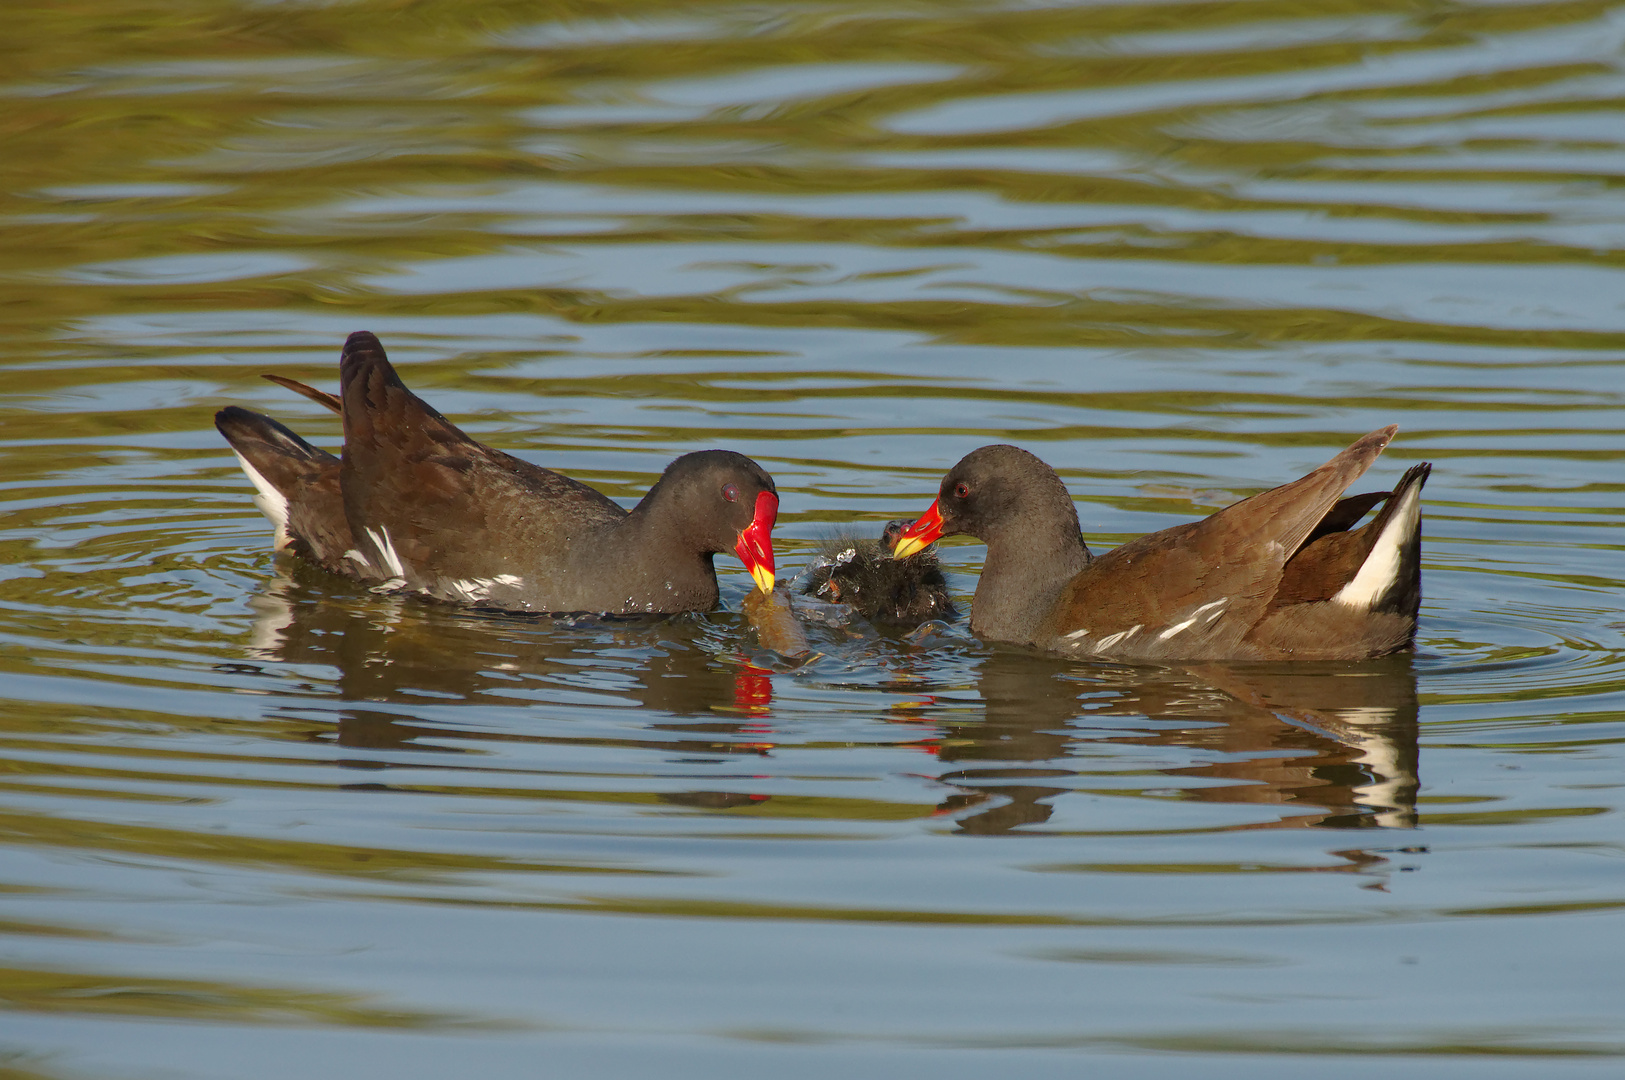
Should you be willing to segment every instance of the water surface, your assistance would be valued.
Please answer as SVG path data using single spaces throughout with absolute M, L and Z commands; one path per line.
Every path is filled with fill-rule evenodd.
M 859 1075 L 1366 1076 L 1375 1065 L 1418 1077 L 1614 1074 L 1625 1051 L 1625 835 L 1625 368 L 1622 9 L 1606 3 L 728 4 L 181 4 L 11 5 L 0 95 L 0 824 L 0 1070 L 26 1077 L 389 1075 Z M 1017 441 L 1061 471 L 1096 549 L 1203 514 L 1309 470 L 1367 430 L 1402 425 L 1365 487 L 1432 460 L 1418 652 L 1370 664 L 1149 669 L 1061 661 L 979 643 L 961 621 L 905 634 L 812 606 L 810 664 L 766 652 L 737 613 L 749 578 L 723 557 L 724 611 L 659 620 L 504 619 L 379 595 L 280 560 L 211 412 L 227 402 L 271 412 L 322 446 L 337 446 L 337 418 L 257 377 L 272 370 L 332 389 L 346 333 L 378 332 L 411 386 L 476 436 L 634 502 L 674 455 L 721 444 L 751 454 L 778 478 L 780 575 L 792 578 L 829 534 L 923 511 L 947 467 L 984 442 Z M 941 552 L 956 592 L 969 599 L 983 549 L 957 540 Z

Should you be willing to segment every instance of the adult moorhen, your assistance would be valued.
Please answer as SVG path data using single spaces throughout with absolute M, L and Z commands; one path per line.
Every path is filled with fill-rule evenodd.
M 802 585 L 802 593 L 827 601 L 849 605 L 870 621 L 915 624 L 931 619 L 951 619 L 957 616 L 944 575 L 933 552 L 922 552 L 909 559 L 894 559 L 892 552 L 909 521 L 903 520 L 888 522 L 878 541 L 840 532 L 825 540 Z
M 342 413 L 345 439 L 342 459 L 316 448 L 270 417 L 232 406 L 216 413 L 216 426 L 232 446 L 258 493 L 254 500 L 276 526 L 277 544 L 336 574 L 444 600 L 522 611 L 642 613 L 710 609 L 719 601 L 712 555 L 734 550 L 764 592 L 773 588 L 774 561 L 770 538 L 779 505 L 774 481 L 756 462 L 720 449 L 687 454 L 674 461 L 630 513 L 585 484 L 476 442 L 404 387 L 375 335 L 357 331 L 342 349 L 339 397 L 278 377 L 274 379 Z
M 972 604 L 971 629 L 985 638 L 1020 643 L 1069 655 L 1141 660 L 1335 660 L 1377 657 L 1412 645 L 1420 599 L 1420 493 L 1432 467 L 1426 462 L 1408 470 L 1394 490 L 1339 499 L 1345 488 L 1366 471 L 1398 430 L 1392 426 L 1367 435 L 1306 476 L 1232 505 L 1203 520 L 1159 531 L 1093 558 L 1083 542 L 1074 503 L 1056 472 L 1029 452 L 1007 445 L 986 446 L 967 455 L 945 476 L 934 504 L 905 531 L 894 553 L 904 558 L 946 534 L 967 533 L 986 542 L 988 555 Z M 1369 524 L 1352 528 L 1378 502 L 1384 506 Z

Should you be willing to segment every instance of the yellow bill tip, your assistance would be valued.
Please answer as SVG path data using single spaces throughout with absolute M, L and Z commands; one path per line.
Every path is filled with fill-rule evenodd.
M 905 537 L 898 540 L 893 550 L 893 557 L 899 559 L 908 557 L 924 549 L 929 546 L 929 542 L 918 538 Z

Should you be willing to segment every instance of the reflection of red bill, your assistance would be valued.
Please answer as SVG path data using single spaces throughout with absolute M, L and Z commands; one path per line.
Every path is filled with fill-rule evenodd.
M 742 711 L 753 713 L 766 713 L 772 702 L 772 686 L 768 671 L 747 664 L 735 676 L 735 705 Z

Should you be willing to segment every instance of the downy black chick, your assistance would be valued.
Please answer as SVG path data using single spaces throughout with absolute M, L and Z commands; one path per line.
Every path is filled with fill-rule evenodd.
M 957 614 L 933 549 L 904 560 L 893 559 L 891 552 L 909 521 L 889 521 L 879 540 L 854 537 L 849 533 L 837 533 L 826 540 L 802 581 L 802 593 L 824 601 L 850 605 L 871 622 L 917 623 L 932 619 L 953 619 Z

